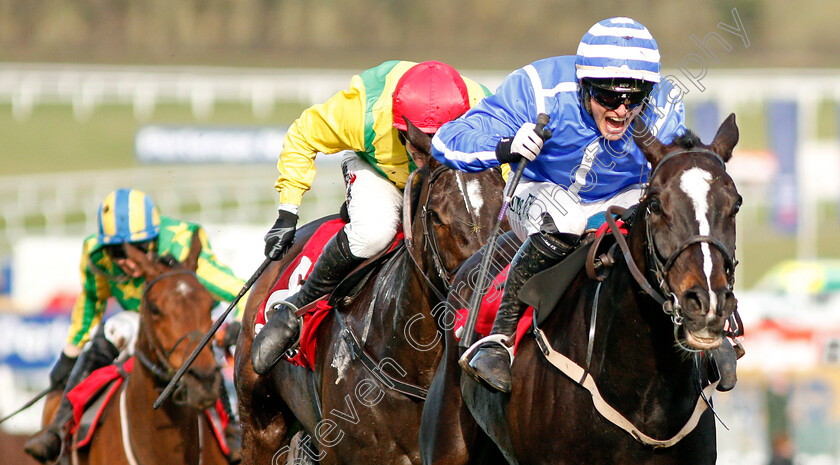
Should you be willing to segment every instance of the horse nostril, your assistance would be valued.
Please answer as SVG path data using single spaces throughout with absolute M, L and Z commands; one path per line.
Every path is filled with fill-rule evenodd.
M 708 296 L 706 292 L 699 290 L 694 289 L 684 292 L 681 300 L 683 308 L 690 313 L 699 314 L 705 314 L 708 310 Z
M 726 290 L 720 294 L 720 300 L 717 311 L 718 315 L 722 317 L 727 317 L 733 313 L 737 305 L 737 300 L 734 294 L 731 290 Z

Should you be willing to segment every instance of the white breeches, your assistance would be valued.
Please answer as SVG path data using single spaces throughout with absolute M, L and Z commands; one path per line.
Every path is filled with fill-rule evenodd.
M 342 159 L 342 170 L 345 182 L 347 206 L 350 222 L 344 228 L 348 238 L 351 251 L 357 258 L 370 258 L 388 247 L 396 234 L 401 220 L 400 216 L 402 207 L 402 191 L 355 153 L 350 152 Z
M 626 208 L 639 202 L 641 191 L 638 185 L 631 186 L 610 198 L 590 203 L 584 203 L 557 184 L 546 182 L 523 181 L 518 184 L 512 199 L 508 213 L 508 219 L 512 230 L 522 240 L 535 233 L 567 233 L 581 235 L 586 229 L 589 218 L 606 210 L 609 206 L 616 205 Z

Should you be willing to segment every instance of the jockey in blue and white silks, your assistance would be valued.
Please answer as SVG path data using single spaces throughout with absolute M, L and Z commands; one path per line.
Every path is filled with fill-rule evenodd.
M 633 140 L 629 127 L 634 117 L 640 114 L 653 133 L 666 144 L 684 133 L 685 108 L 681 100 L 668 100 L 669 87 L 660 85 L 660 58 L 657 43 L 643 25 L 629 18 L 610 18 L 594 25 L 582 38 L 575 56 L 560 56 L 537 61 L 509 74 L 494 95 L 486 98 L 460 118 L 442 126 L 433 138 L 432 155 L 446 166 L 467 171 L 478 171 L 509 162 L 512 169 L 524 158 L 528 161 L 521 182 L 516 186 L 508 214 L 510 226 L 523 243 L 512 261 L 492 334 L 507 336 L 507 345 L 480 341 L 475 346 L 475 356 L 463 358 L 461 365 L 467 374 L 497 390 L 509 393 L 512 336 L 526 305 L 518 300 L 519 289 L 528 278 L 562 260 L 575 246 L 586 229 L 595 226 L 589 219 L 604 218 L 602 213 L 610 205 L 630 206 L 638 202 L 649 168 L 647 161 Z M 550 119 L 545 131 L 535 125 L 540 112 L 548 114 Z
M 539 157 L 528 164 L 523 173 L 523 180 L 554 183 L 567 189 L 579 185 L 578 195 L 583 203 L 606 199 L 629 186 L 645 182 L 647 174 L 647 162 L 628 131 L 617 141 L 603 138 L 593 118 L 581 102 L 574 56 L 560 56 L 537 61 L 511 73 L 493 95 L 484 99 L 464 117 L 443 126 L 433 140 L 433 150 L 436 158 L 447 166 L 469 172 L 477 172 L 501 164 L 496 155 L 496 147 L 503 136 L 514 134 L 524 123 L 535 122 L 539 113 L 547 113 L 551 119 L 547 126 L 554 135 L 544 143 Z M 649 97 L 643 116 L 646 122 L 655 122 L 655 134 L 665 144 L 684 132 L 684 106 L 682 102 L 669 102 L 667 95 L 669 89 L 657 86 Z

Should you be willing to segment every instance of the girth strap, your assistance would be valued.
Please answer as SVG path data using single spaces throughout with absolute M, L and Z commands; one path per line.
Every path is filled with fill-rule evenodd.
M 372 374 L 377 379 L 391 389 L 395 391 L 419 401 L 425 401 L 428 390 L 415 385 L 398 380 L 387 373 L 364 349 L 358 341 L 356 336 L 350 327 L 345 325 L 339 313 L 335 312 L 337 318 L 342 328 L 341 333 L 346 342 L 351 346 L 354 359 L 357 356 L 366 370 Z
M 619 412 L 603 399 L 592 376 L 573 361 L 561 353 L 553 349 L 544 334 L 539 328 L 535 327 L 534 331 L 535 339 L 542 353 L 549 362 L 568 377 L 589 391 L 592 398 L 595 409 L 606 419 L 630 434 L 640 443 L 657 448 L 665 448 L 673 446 L 686 436 L 691 433 L 698 423 L 701 416 L 707 408 L 707 404 L 704 399 L 710 397 L 717 385 L 717 381 L 706 387 L 698 398 L 697 402 L 691 416 L 680 431 L 674 436 L 669 439 L 663 440 L 652 438 L 641 431 Z

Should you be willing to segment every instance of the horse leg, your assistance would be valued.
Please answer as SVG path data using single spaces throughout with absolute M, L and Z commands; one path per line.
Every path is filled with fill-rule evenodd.
M 484 433 L 469 411 L 463 399 L 460 387 L 461 370 L 457 362 L 457 342 L 447 335 L 446 352 L 430 387 L 424 406 L 419 435 L 421 457 L 424 465 L 508 464 L 498 449 Z
M 201 451 L 200 464 L 205 465 L 228 465 L 228 459 L 222 450 L 221 446 L 213 431 L 209 420 L 206 416 L 202 415 L 202 420 L 200 424 L 200 433 L 202 437 L 202 446 Z
M 235 382 L 239 403 L 239 417 L 242 433 L 242 465 L 279 465 L 285 463 L 284 450 L 289 445 L 290 427 L 293 417 L 291 412 L 274 390 L 269 377 L 260 377 L 253 369 L 250 359 L 250 347 L 253 340 L 253 325 L 243 322 L 242 333 L 239 339 L 237 353 L 245 355 L 236 357 Z

